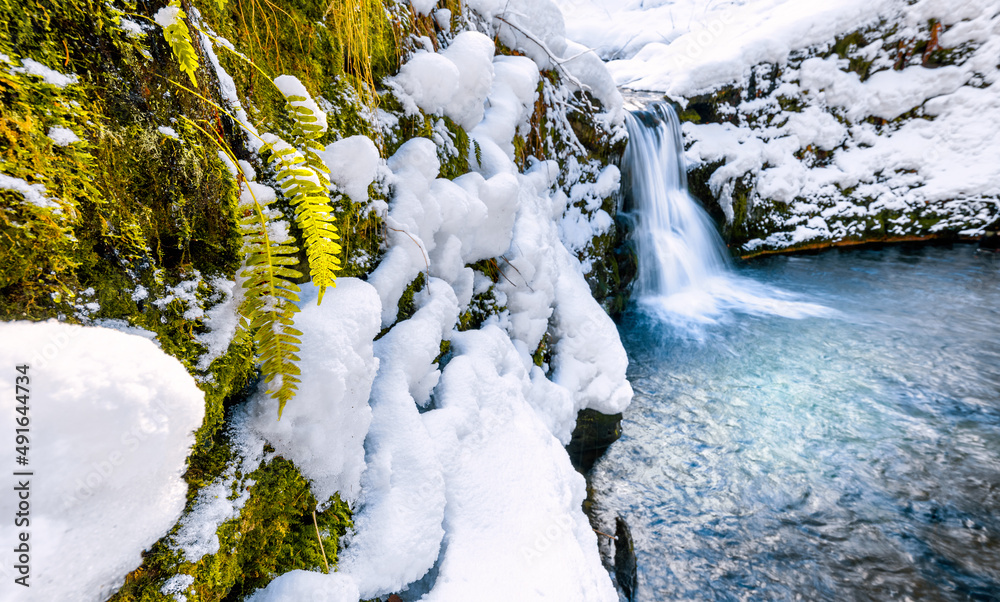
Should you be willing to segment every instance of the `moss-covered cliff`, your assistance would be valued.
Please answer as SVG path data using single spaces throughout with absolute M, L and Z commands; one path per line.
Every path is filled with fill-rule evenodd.
M 176 545 L 180 524 L 145 554 L 144 564 L 129 575 L 113 601 L 160 600 L 182 592 L 190 601 L 239 600 L 280 574 L 296 568 L 319 570 L 336 563 L 339 539 L 351 526 L 351 509 L 338 498 L 317 501 L 295 465 L 270 453 L 248 458 L 229 428 L 228 414 L 259 382 L 257 343 L 244 327 L 222 340 L 206 326 L 209 314 L 240 296 L 236 276 L 245 258 L 238 224 L 243 176 L 235 177 L 230 158 L 245 162 L 261 182 L 277 188 L 274 169 L 255 150 L 248 126 L 291 140 L 296 124 L 272 79 L 284 73 L 298 78 L 326 114 L 330 125 L 319 144 L 361 134 L 375 141 L 384 159 L 412 137 L 428 137 L 437 144 L 442 178 L 464 175 L 476 153 L 466 132 L 447 117 L 406 113 L 381 82 L 423 38 L 434 46 L 446 45 L 455 31 L 477 26 L 457 0 L 439 2 L 454 15 L 450 24 L 414 13 L 409 4 L 390 0 L 232 0 L 181 2 L 198 63 L 191 80 L 155 20 L 162 1 L 76 2 L 57 0 L 24 3 L 2 0 L 0 14 L 0 320 L 57 320 L 141 332 L 183 363 L 205 392 L 206 416 L 188 462 L 188 517 L 213 495 L 227 497 L 234 513 L 217 527 L 217 550 L 191 562 Z M 623 141 L 589 120 L 600 105 L 589 94 L 567 94 L 559 73 L 550 72 L 539 87 L 535 117 L 514 143 L 522 169 L 539 159 L 560 159 L 562 189 L 595 181 L 601 169 L 621 153 Z M 379 263 L 385 245 L 386 227 L 370 203 L 355 203 L 345 194 L 334 194 L 335 220 L 343 250 L 341 275 L 364 277 Z M 611 307 L 621 307 L 630 277 L 613 256 L 614 228 L 577 251 L 587 263 L 592 290 Z M 489 291 L 476 297 L 460 318 L 463 327 L 474 328 L 503 309 Z M 471 266 L 496 282 L 505 259 L 500 257 Z M 579 201 L 581 212 L 614 211 L 612 194 L 596 204 Z M 391 192 L 377 181 L 368 192 L 373 199 L 386 200 Z M 279 196 L 276 211 L 291 219 L 293 207 Z M 568 149 L 579 152 L 573 168 L 563 160 Z M 305 252 L 299 252 L 299 272 L 308 273 Z M 405 294 L 398 320 L 407 319 Z

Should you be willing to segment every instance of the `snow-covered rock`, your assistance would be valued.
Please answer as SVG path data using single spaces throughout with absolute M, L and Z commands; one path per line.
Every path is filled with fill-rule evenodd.
M 177 521 L 184 507 L 187 485 L 182 478 L 186 459 L 204 415 L 204 396 L 182 365 L 145 338 L 98 327 L 83 327 L 52 322 L 36 323 L 0 323 L 0 361 L 5 368 L 0 409 L 10 422 L 11 463 L 15 453 L 14 420 L 24 418 L 26 464 L 15 469 L 25 475 L 7 473 L 4 481 L 3 512 L 8 518 L 0 525 L 5 593 L 17 589 L 18 600 L 105 600 L 142 561 L 141 552 L 153 544 Z M 25 563 L 30 566 L 29 589 L 12 584 Z M 23 542 L 30 551 L 20 552 L 14 549 Z M 27 366 L 23 374 L 16 367 Z

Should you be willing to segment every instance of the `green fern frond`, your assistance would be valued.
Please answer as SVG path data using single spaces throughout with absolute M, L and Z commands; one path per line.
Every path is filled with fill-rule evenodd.
M 186 16 L 178 0 L 172 0 L 167 6 L 159 10 L 154 17 L 155 21 L 164 28 L 164 36 L 170 46 L 182 72 L 188 75 L 194 87 L 197 87 L 196 71 L 199 65 L 198 57 L 194 49 L 190 32 L 185 22 Z
M 271 238 L 269 227 L 269 221 L 264 209 L 270 202 L 258 200 L 248 185 L 249 200 L 240 203 L 241 214 L 238 223 L 243 242 L 244 266 L 240 274 L 244 281 L 245 297 L 240 312 L 244 317 L 243 327 L 253 333 L 260 358 L 261 370 L 268 384 L 268 393 L 279 402 L 279 420 L 285 404 L 296 394 L 301 373 L 298 366 L 302 332 L 294 328 L 294 316 L 299 310 L 296 304 L 300 288 L 290 280 L 302 277 L 300 272 L 287 266 L 297 265 L 298 250 L 293 241 L 278 241 Z
M 261 153 L 270 152 L 270 161 L 278 171 L 277 178 L 281 184 L 283 193 L 295 209 L 297 223 L 302 231 L 313 284 L 319 288 L 318 302 L 321 303 L 326 287 L 335 286 L 336 273 L 341 269 L 339 235 L 335 225 L 330 196 L 329 170 L 318 153 L 324 149 L 317 140 L 325 130 L 311 106 L 315 106 L 309 98 L 296 95 L 286 96 L 286 108 L 294 123 L 292 134 L 297 148 L 272 135 Z

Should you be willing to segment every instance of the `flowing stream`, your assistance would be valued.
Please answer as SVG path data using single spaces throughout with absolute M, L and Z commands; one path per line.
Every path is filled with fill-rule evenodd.
M 850 250 L 772 258 L 733 268 L 699 241 L 718 241 L 683 186 L 683 173 L 666 168 L 666 177 L 645 187 L 632 148 L 632 194 L 640 225 L 647 210 L 652 217 L 639 229 L 642 270 L 661 264 L 668 273 L 643 272 L 638 300 L 619 326 L 631 359 L 630 376 L 637 395 L 623 422 L 623 436 L 596 465 L 591 475 L 600 514 L 624 516 L 632 528 L 638 564 L 638 600 L 1000 600 L 1000 255 L 980 253 L 971 245 Z M 666 107 L 631 118 L 632 139 L 661 147 L 642 150 L 646 160 L 679 153 L 679 142 Z M 696 222 L 707 224 L 709 235 L 686 236 Z M 667 191 L 657 199 L 637 197 L 657 188 Z

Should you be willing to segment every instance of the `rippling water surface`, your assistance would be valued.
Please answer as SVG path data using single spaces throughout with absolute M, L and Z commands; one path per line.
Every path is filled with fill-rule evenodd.
M 843 251 L 761 260 L 739 270 L 741 277 L 796 294 L 797 299 L 833 310 L 798 319 L 732 308 L 689 323 L 634 309 L 620 328 L 630 354 L 635 400 L 625 417 L 622 437 L 592 471 L 598 502 L 605 513 L 621 513 L 632 527 L 639 567 L 639 600 L 1000 600 L 1000 258 L 961 244 L 952 248 L 938 247 Z

